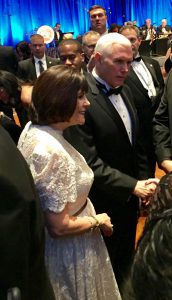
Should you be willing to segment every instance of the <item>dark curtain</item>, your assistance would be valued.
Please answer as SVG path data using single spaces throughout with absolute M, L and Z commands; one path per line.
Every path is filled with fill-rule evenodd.
M 1 17 L 0 22 L 0 40 L 2 45 L 13 45 L 22 40 L 29 40 L 29 36 L 37 31 L 40 26 L 47 25 L 53 28 L 56 22 L 61 23 L 61 28 L 63 32 L 74 32 L 74 37 L 87 31 L 90 25 L 89 23 L 88 10 L 91 5 L 98 4 L 104 6 L 107 12 L 108 20 L 108 26 L 112 23 L 116 23 L 122 25 L 125 21 L 132 20 L 136 20 L 138 25 L 139 26 L 143 25 L 145 18 L 151 18 L 154 25 L 157 26 L 161 23 L 161 18 L 167 18 L 170 26 L 172 22 L 172 0 L 130 0 L 126 1 L 122 0 L 96 0 L 36 0 L 0 0 L 0 13 Z

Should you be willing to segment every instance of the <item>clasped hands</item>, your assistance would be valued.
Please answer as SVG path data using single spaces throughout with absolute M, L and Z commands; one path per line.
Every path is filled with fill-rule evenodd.
M 157 186 L 159 182 L 159 179 L 157 178 L 152 178 L 145 180 L 141 180 L 137 181 L 137 183 L 133 192 L 133 194 L 137 196 L 142 199 L 142 203 L 143 202 L 145 206 L 149 205 L 150 200 L 151 198 L 154 194 L 156 190 Z

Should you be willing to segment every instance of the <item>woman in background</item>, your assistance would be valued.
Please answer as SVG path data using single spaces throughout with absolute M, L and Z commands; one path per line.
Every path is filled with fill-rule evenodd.
M 73 125 L 82 125 L 85 121 L 85 113 L 89 103 L 85 95 L 88 87 L 86 80 L 83 75 L 76 70 L 67 66 L 58 65 L 50 68 L 42 73 L 35 83 L 32 94 L 31 113 L 31 122 L 28 123 L 21 135 L 18 146 L 28 163 L 32 172 L 41 201 L 42 208 L 44 212 L 46 229 L 46 251 L 45 255 L 50 278 L 57 300 L 63 299 L 78 300 L 117 300 L 121 299 L 109 258 L 100 230 L 102 231 L 104 235 L 109 236 L 113 233 L 113 226 L 110 219 L 106 213 L 98 214 L 97 215 L 91 202 L 88 198 L 88 194 L 92 184 L 93 178 L 93 173 L 83 158 L 63 137 L 63 130 Z
M 149 212 L 144 231 L 138 245 L 132 267 L 130 277 L 125 289 L 123 300 L 168 300 L 172 298 L 172 226 L 172 172 L 171 172 L 161 178 Z

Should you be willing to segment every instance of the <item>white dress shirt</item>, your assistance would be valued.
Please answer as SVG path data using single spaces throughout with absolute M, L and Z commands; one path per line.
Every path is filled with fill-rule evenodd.
M 128 135 L 129 139 L 132 145 L 132 127 L 130 115 L 123 99 L 119 93 L 118 95 L 112 94 L 109 98 L 111 102 L 117 111 L 121 119 L 122 120 Z M 107 91 L 111 88 L 113 88 L 109 86 L 109 85 L 96 74 L 95 67 L 92 72 L 92 74 L 95 79 L 106 87 Z
M 39 61 L 42 61 L 42 65 L 45 71 L 46 69 L 47 71 L 47 66 L 46 59 L 45 55 L 43 55 L 45 56 L 40 59 L 38 59 L 38 58 L 34 56 L 35 66 L 37 78 L 40 76 L 40 68 Z
M 152 96 L 156 96 L 156 91 L 152 77 L 149 70 L 148 69 L 142 59 L 141 58 L 140 62 L 136 61 L 133 61 L 131 64 L 134 71 L 138 77 L 142 84 L 145 89 L 148 90 L 148 94 L 151 99 Z

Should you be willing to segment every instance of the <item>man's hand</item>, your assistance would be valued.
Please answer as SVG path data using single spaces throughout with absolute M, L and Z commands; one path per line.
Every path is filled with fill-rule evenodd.
M 146 198 L 151 196 L 155 193 L 157 185 L 159 181 L 159 179 L 155 178 L 150 178 L 150 179 L 138 181 L 133 192 L 133 194 L 141 198 Z

